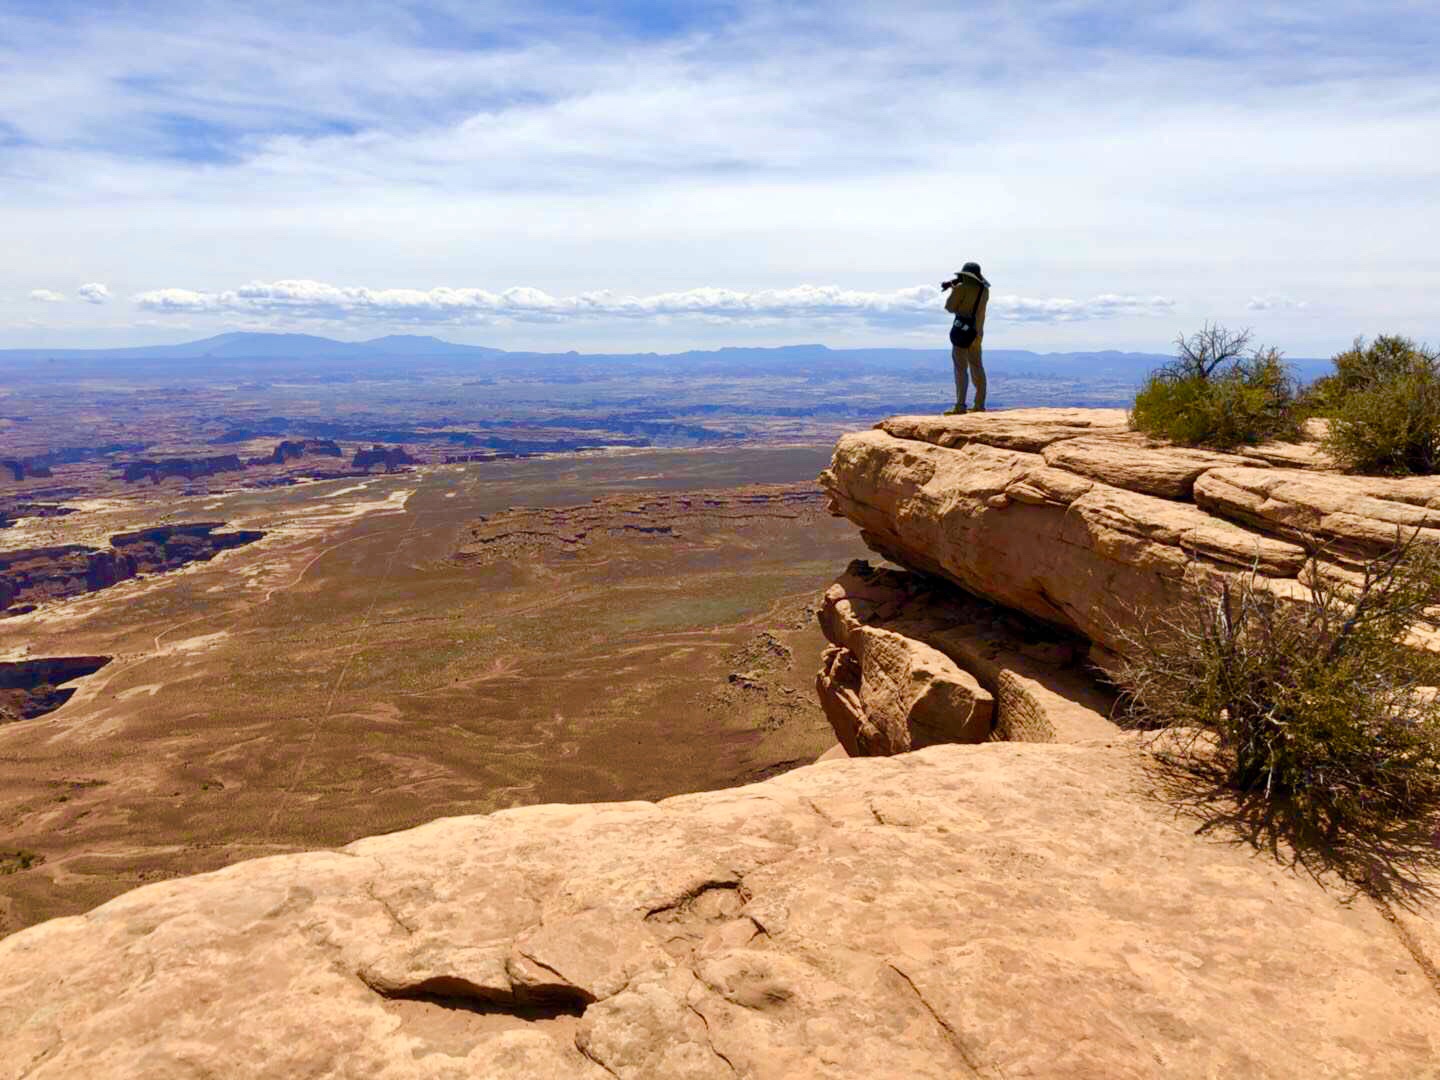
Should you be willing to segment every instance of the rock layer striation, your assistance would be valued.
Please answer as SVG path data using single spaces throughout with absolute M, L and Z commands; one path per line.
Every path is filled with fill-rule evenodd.
M 1412 535 L 1440 542 L 1440 480 L 1381 481 L 1329 472 L 1311 444 L 1254 448 L 1237 455 L 1160 446 L 1126 430 L 1123 411 L 1038 409 L 955 417 L 899 417 L 842 438 L 822 479 L 835 511 L 858 524 L 870 548 L 905 567 L 947 579 L 971 592 L 1071 631 L 1109 649 L 1121 648 L 1115 629 L 1173 604 L 1183 583 L 1199 572 L 1256 570 L 1269 587 L 1291 596 L 1300 588 L 1312 556 L 1342 571 Z
M 858 560 L 827 590 L 819 614 L 820 625 L 830 643 L 816 680 L 818 695 L 841 745 L 850 756 L 890 755 L 941 742 L 972 743 L 991 741 L 1073 741 L 1114 737 L 1118 731 L 1108 718 L 1113 702 L 1084 669 L 1086 643 L 919 574 L 880 569 Z
M 221 552 L 261 540 L 265 534 L 256 530 L 215 531 L 223 527 L 223 521 L 159 526 L 111 536 L 109 549 L 73 545 L 0 551 L 0 617 L 26 611 L 41 602 L 102 590 L 145 573 L 164 573 L 198 561 L 208 561 Z

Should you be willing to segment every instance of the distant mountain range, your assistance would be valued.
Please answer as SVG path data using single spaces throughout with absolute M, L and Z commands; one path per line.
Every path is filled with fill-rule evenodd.
M 499 374 L 540 369 L 554 375 L 562 364 L 583 367 L 593 375 L 598 368 L 613 367 L 651 372 L 685 370 L 729 375 L 836 371 L 931 371 L 948 362 L 948 349 L 831 349 L 819 343 L 768 348 L 735 347 L 678 353 L 602 354 L 512 352 L 493 348 L 450 343 L 434 336 L 392 335 L 361 342 L 346 342 L 308 334 L 233 332 L 182 344 L 100 349 L 0 349 L 0 369 L 39 375 L 59 374 L 58 364 L 69 374 L 123 365 L 127 373 L 161 376 L 204 365 L 206 370 L 231 374 L 284 361 L 356 371 L 419 370 Z M 1141 379 L 1145 373 L 1170 359 L 1168 355 L 1113 351 L 1046 353 L 1009 349 L 986 349 L 986 367 L 1003 374 L 1080 379 Z M 1293 359 L 1289 361 L 1303 379 L 1315 378 L 1329 368 L 1327 360 Z
M 144 360 L 229 359 L 270 359 L 319 360 L 416 357 L 420 356 L 483 357 L 501 354 L 502 350 L 449 343 L 433 336 L 393 335 L 362 342 L 345 342 L 314 335 L 289 333 L 231 332 L 191 342 L 172 345 L 90 349 L 22 349 L 0 350 L 0 363 L 7 360 L 132 359 Z

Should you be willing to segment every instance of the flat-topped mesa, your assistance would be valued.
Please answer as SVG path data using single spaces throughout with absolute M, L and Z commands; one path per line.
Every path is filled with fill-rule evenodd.
M 329 439 L 299 439 L 280 441 L 268 459 L 263 459 L 274 464 L 284 464 L 309 456 L 343 457 L 343 451 L 339 444 Z
M 158 485 L 167 479 L 176 478 L 191 480 L 227 472 L 241 471 L 246 467 L 237 455 L 228 454 L 197 457 L 178 457 L 132 461 L 123 465 L 121 475 L 124 482 L 134 483 L 146 480 Z
M 854 521 L 873 550 L 906 567 L 947 579 L 971 592 L 1082 635 L 1108 650 L 1121 647 L 1114 629 L 1172 606 L 1188 578 L 1212 570 L 1256 571 L 1276 592 L 1296 593 L 1312 552 L 1341 569 L 1385 551 L 1410 534 L 1440 544 L 1440 479 L 1378 480 L 1334 473 L 1313 443 L 1254 447 L 1236 455 L 1171 447 L 1126 430 L 1124 414 L 1117 410 L 1034 409 L 955 417 L 896 417 L 868 431 L 843 436 L 821 481 L 832 498 L 832 511 Z
M 369 448 L 358 448 L 352 460 L 352 466 L 357 469 L 370 470 L 378 465 L 388 472 L 412 465 L 421 464 L 420 460 L 409 454 L 405 447 L 382 446 L 377 444 Z
M 2 459 L 0 463 L 0 481 L 12 480 L 18 482 L 32 478 L 47 478 L 53 475 L 49 467 L 34 460 L 20 459 Z

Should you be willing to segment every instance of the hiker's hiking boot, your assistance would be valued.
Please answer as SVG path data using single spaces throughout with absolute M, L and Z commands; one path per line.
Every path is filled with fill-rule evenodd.
M 960 415 L 966 414 L 967 410 L 964 405 L 958 405 L 945 411 L 943 415 L 947 416 Z

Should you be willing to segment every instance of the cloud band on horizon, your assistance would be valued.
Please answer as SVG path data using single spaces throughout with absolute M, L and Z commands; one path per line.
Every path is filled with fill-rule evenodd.
M 917 286 L 886 292 L 806 285 L 785 289 L 742 290 L 709 287 L 639 296 L 601 290 L 559 297 L 533 287 L 514 287 L 498 292 L 478 288 L 378 289 L 294 279 L 254 283 L 214 293 L 173 287 L 143 292 L 132 298 L 141 309 L 164 314 L 237 313 L 311 319 L 353 319 L 422 324 L 485 324 L 499 321 L 554 322 L 576 319 L 653 319 L 687 317 L 726 322 L 766 322 L 797 318 L 842 318 L 881 324 L 906 324 L 943 317 L 942 295 L 935 287 Z M 997 319 L 1026 323 L 1072 322 L 1172 312 L 1176 302 L 1168 297 L 1103 294 L 1085 300 L 995 295 L 988 310 Z

